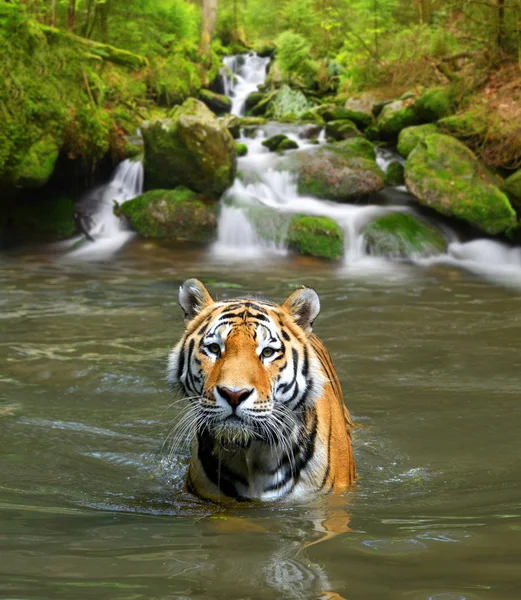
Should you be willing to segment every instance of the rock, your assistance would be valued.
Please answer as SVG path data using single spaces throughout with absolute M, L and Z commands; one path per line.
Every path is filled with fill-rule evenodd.
M 207 242 L 213 240 L 216 233 L 217 223 L 218 203 L 183 186 L 170 190 L 153 190 L 116 207 L 115 212 L 119 215 L 124 215 L 128 220 L 132 228 L 142 236 L 148 238 L 165 238 L 173 240 L 197 242 Z
M 373 112 L 373 108 L 375 104 L 375 101 L 373 97 L 367 94 L 364 94 L 358 97 L 354 97 L 350 98 L 345 102 L 344 107 L 349 110 L 354 111 L 358 113 L 363 113 L 369 116 L 372 123 Z
M 270 107 L 270 104 L 276 92 L 272 92 L 267 94 L 263 94 L 262 99 L 249 110 L 249 114 L 257 117 L 266 115 L 267 112 Z
M 333 121 L 329 121 L 326 125 L 326 135 L 332 138 L 337 141 L 339 141 L 353 137 L 359 137 L 361 134 L 354 123 L 349 120 L 337 120 Z
M 521 170 L 518 170 L 504 181 L 501 187 L 502 191 L 506 194 L 516 209 L 521 209 Z
M 447 247 L 447 243 L 442 233 L 437 229 L 416 216 L 406 213 L 394 212 L 377 219 L 366 227 L 363 236 L 366 249 L 369 254 L 377 256 L 395 257 L 425 257 L 444 253 Z
M 277 134 L 267 139 L 262 142 L 262 145 L 269 149 L 269 150 L 273 152 L 278 150 L 280 145 L 285 141 L 290 139 L 286 135 L 282 134 Z
M 370 125 L 364 132 L 365 137 L 369 140 L 372 141 L 376 141 L 380 140 L 380 133 L 378 127 L 374 125 Z
M 477 139 L 484 139 L 487 132 L 487 119 L 481 108 L 477 108 L 455 115 L 443 118 L 437 123 L 442 131 L 462 140 Z
M 448 116 L 453 113 L 456 106 L 455 103 L 454 93 L 452 89 L 448 87 L 437 87 L 426 91 L 417 99 L 414 105 L 414 110 L 421 121 L 429 122 L 433 122 Z
M 300 253 L 318 257 L 331 259 L 338 258 L 343 255 L 344 241 L 343 231 L 336 222 L 327 217 L 318 217 L 297 215 L 289 224 L 288 233 L 288 242 L 290 247 Z
M 384 100 L 386 101 L 375 102 L 372 107 L 372 113 L 375 118 L 377 118 L 381 113 L 384 107 L 392 103 L 394 101 L 392 100 Z
M 248 111 L 250 110 L 262 101 L 266 96 L 266 94 L 262 92 L 253 92 L 246 98 L 245 103 L 245 110 Z
M 200 99 L 204 102 L 206 106 L 216 114 L 221 115 L 225 113 L 230 113 L 232 105 L 231 99 L 228 97 L 205 89 L 201 89 L 199 93 Z
M 323 111 L 321 115 L 326 122 L 344 120 L 349 120 L 362 129 L 364 129 L 372 124 L 373 121 L 371 115 L 364 112 L 351 110 L 343 107 L 333 106 Z
M 238 157 L 240 157 L 245 156 L 248 152 L 248 148 L 246 144 L 238 143 L 236 145 L 236 152 Z
M 38 235 L 51 239 L 60 239 L 73 236 L 77 229 L 75 219 L 75 204 L 71 199 L 63 196 L 17 202 L 10 213 L 11 227 L 22 235 L 26 233 L 31 236 Z
M 404 185 L 405 180 L 404 177 L 404 168 L 403 164 L 398 161 L 394 161 L 389 164 L 386 172 L 385 173 L 385 185 L 393 187 L 398 186 Z
M 420 125 L 408 127 L 402 130 L 399 135 L 397 148 L 399 153 L 406 158 L 419 142 L 429 135 L 440 132 L 439 128 L 434 124 L 426 124 L 424 125 Z
M 431 134 L 418 144 L 406 160 L 405 177 L 407 188 L 420 204 L 430 207 L 442 214 L 463 220 L 491 235 L 509 232 L 516 224 L 516 214 L 507 197 L 496 185 L 496 181 L 466 146 L 454 138 L 440 134 Z
M 170 189 L 180 184 L 212 196 L 218 196 L 233 183 L 236 170 L 236 158 L 235 143 L 229 131 L 203 103 L 191 97 L 181 106 L 173 110 L 171 119 L 162 119 L 143 124 L 142 130 L 145 150 L 144 168 L 145 172 L 145 184 L 147 189 Z
M 377 124 L 381 137 L 385 139 L 392 139 L 396 138 L 401 130 L 407 127 L 421 123 L 412 105 L 408 105 L 405 101 L 398 100 L 384 106 L 377 120 Z
M 228 130 L 234 139 L 238 139 L 240 136 L 241 123 L 239 119 L 236 115 L 227 114 L 222 118 L 221 122 Z
M 299 193 L 312 195 L 321 198 L 347 202 L 357 200 L 367 195 L 383 189 L 384 185 L 384 174 L 376 163 L 374 149 L 371 143 L 363 138 L 352 138 L 341 142 L 297 152 L 288 157 L 282 167 L 295 174 Z
M 277 151 L 281 151 L 297 149 L 299 148 L 298 143 L 291 139 L 287 138 L 280 143 L 277 149 Z
M 312 106 L 301 91 L 290 88 L 288 85 L 283 85 L 270 99 L 269 116 L 279 120 L 289 117 L 293 118 L 297 118 L 306 113 Z
M 21 161 L 16 171 L 14 179 L 17 186 L 25 188 L 36 188 L 43 187 L 52 175 L 60 150 L 60 146 L 54 138 L 49 136 L 43 138 L 31 146 Z

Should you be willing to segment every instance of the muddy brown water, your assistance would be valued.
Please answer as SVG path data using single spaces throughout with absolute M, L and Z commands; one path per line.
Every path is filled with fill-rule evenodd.
M 0 596 L 4 598 L 217 599 L 323 598 L 432 600 L 514 599 L 521 595 L 521 401 L 520 394 L 521 296 L 456 270 L 408 268 L 365 276 L 303 258 L 219 263 L 207 251 L 134 242 L 109 261 L 71 264 L 39 250 L 0 256 Z M 360 427 L 353 435 L 359 476 L 356 487 L 340 499 L 340 513 L 323 500 L 301 505 L 251 506 L 224 509 L 196 500 L 181 491 L 188 451 L 182 445 L 170 455 L 163 442 L 183 408 L 174 404 L 164 378 L 168 350 L 182 332 L 182 319 L 176 300 L 178 284 L 191 275 L 204 280 L 217 298 L 255 292 L 281 302 L 299 283 L 315 287 L 322 298 L 322 311 L 315 328 L 333 356 L 349 407 Z M 315 545 L 324 519 L 341 514 L 351 530 Z

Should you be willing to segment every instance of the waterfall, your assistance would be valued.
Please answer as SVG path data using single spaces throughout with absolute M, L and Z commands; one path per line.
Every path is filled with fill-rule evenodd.
M 143 166 L 141 161 L 126 159 L 117 166 L 111 179 L 108 183 L 92 190 L 81 200 L 78 206 L 78 217 L 90 240 L 79 238 L 82 243 L 76 245 L 68 256 L 85 258 L 96 256 L 113 254 L 135 235 L 127 228 L 125 223 L 114 214 L 114 203 L 121 204 L 138 196 L 143 193 Z
M 224 78 L 224 84 L 225 94 L 231 98 L 232 102 L 232 106 L 231 113 L 237 115 L 243 115 L 245 102 L 249 94 L 258 90 L 258 85 L 264 83 L 267 73 L 267 67 L 270 59 L 257 56 L 254 52 L 253 54 L 225 57 L 223 62 L 233 74 L 233 78 L 228 76 Z

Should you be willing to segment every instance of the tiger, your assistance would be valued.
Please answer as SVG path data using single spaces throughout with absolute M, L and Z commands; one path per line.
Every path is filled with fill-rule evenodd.
M 172 389 L 181 392 L 190 404 L 185 416 L 192 429 L 191 455 L 185 482 L 185 491 L 203 499 L 215 502 L 288 500 L 344 490 L 354 482 L 356 474 L 351 439 L 353 420 L 344 403 L 341 387 L 330 356 L 322 342 L 311 331 L 320 310 L 319 296 L 313 289 L 304 287 L 293 292 L 281 306 L 261 298 L 247 297 L 214 301 L 205 286 L 196 279 L 188 279 L 179 288 L 179 303 L 185 316 L 185 332 L 169 354 L 167 378 Z

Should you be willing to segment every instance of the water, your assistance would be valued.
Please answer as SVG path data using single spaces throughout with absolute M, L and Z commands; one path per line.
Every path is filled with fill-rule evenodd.
M 335 593 L 346 599 L 439 600 L 513 600 L 519 596 L 521 505 L 521 406 L 519 402 L 521 296 L 450 266 L 409 266 L 407 279 L 387 270 L 375 279 L 352 276 L 337 266 L 308 258 L 276 255 L 234 264 L 205 250 L 182 245 L 162 246 L 135 239 L 119 251 L 116 261 L 62 263 L 45 251 L 1 255 L 0 371 L 0 596 L 5 598 L 166 599 L 290 598 L 315 599 Z M 333 355 L 348 405 L 360 427 L 353 434 L 359 478 L 356 487 L 335 504 L 319 501 L 304 505 L 222 508 L 195 500 L 181 491 L 187 460 L 186 445 L 175 449 L 170 459 L 162 443 L 185 407 L 173 403 L 165 379 L 168 350 L 181 334 L 183 321 L 176 299 L 178 284 L 191 275 L 202 279 L 216 298 L 225 298 L 254 292 L 280 302 L 302 283 L 316 287 L 323 307 L 315 328 Z M 347 532 L 304 548 L 321 537 L 325 519 Z
M 257 56 L 254 52 L 250 54 L 226 57 L 222 60 L 234 75 L 234 77 L 225 77 L 224 82 L 225 94 L 229 96 L 232 100 L 232 114 L 240 115 L 244 115 L 244 107 L 247 96 L 253 92 L 258 91 L 258 85 L 264 83 L 267 73 L 267 69 L 270 59 Z

